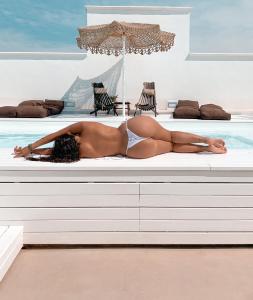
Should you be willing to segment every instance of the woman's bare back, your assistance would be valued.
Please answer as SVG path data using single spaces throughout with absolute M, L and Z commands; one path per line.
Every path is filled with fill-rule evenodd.
M 125 142 L 124 136 L 124 132 L 123 132 L 118 128 L 113 127 L 109 126 L 96 122 L 83 122 L 83 128 L 80 134 L 80 157 L 89 157 L 87 158 L 101 157 L 122 154 Z

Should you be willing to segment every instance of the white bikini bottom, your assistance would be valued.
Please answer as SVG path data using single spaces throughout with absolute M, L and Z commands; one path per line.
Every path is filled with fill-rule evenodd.
M 126 152 L 127 155 L 127 151 L 137 144 L 149 138 L 144 137 L 141 137 L 137 135 L 129 129 L 128 130 L 127 122 L 126 120 L 125 125 L 126 123 L 126 129 L 128 136 L 128 142 Z

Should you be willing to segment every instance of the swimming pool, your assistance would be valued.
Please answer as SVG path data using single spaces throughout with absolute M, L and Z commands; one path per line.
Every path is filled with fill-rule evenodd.
M 43 134 L 0 134 L 0 148 L 12 148 L 16 146 L 17 145 L 22 147 L 34 142 L 44 136 Z M 217 134 L 211 134 L 210 137 L 218 137 L 224 139 L 228 148 L 231 149 L 252 149 L 253 147 L 253 136 L 252 139 L 239 135 Z M 197 134 L 205 135 L 204 132 L 200 132 Z M 51 146 L 51 143 L 47 145 Z
M 175 122 L 161 119 L 163 120 L 159 120 L 160 124 L 167 129 L 174 130 L 186 131 L 205 136 L 224 138 L 225 141 L 229 149 L 253 149 L 253 123 L 250 122 L 246 123 L 219 122 L 211 121 L 204 122 L 198 121 L 187 121 Z M 47 134 L 60 129 L 73 123 L 79 121 L 75 119 L 67 121 L 61 120 L 30 120 L 6 121 L 0 121 L 0 148 L 12 148 L 17 145 L 24 146 L 31 143 Z M 98 120 L 105 124 L 116 127 L 120 125 L 121 120 L 117 119 Z

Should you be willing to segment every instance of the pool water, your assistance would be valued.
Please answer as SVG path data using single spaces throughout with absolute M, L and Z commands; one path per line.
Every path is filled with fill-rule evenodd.
M 35 141 L 43 137 L 46 134 L 33 134 L 35 133 L 27 134 L 23 134 L 19 133 L 17 134 L 0 134 L 0 148 L 13 148 L 16 146 L 20 146 L 22 147 L 34 142 Z M 213 134 L 215 133 L 208 134 L 201 132 L 194 132 L 197 134 L 212 137 L 220 138 L 224 139 L 228 149 L 253 149 L 253 138 L 245 137 L 240 135 L 226 134 Z M 51 146 L 54 144 L 52 143 L 51 143 L 46 146 Z
M 0 134 L 0 148 L 14 148 L 15 146 L 19 146 L 23 147 L 43 137 L 45 135 L 43 134 L 4 134 Z

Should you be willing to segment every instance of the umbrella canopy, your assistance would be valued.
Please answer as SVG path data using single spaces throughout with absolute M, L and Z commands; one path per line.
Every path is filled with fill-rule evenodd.
M 122 54 L 123 48 L 122 37 L 125 37 L 125 53 L 143 54 L 151 54 L 152 52 L 167 51 L 173 46 L 175 34 L 173 33 L 161 31 L 159 25 L 153 24 L 130 23 L 113 21 L 113 22 L 109 24 L 90 26 L 79 28 L 80 37 L 77 38 L 78 47 L 89 50 L 93 53 L 105 54 L 110 55 L 112 54 L 116 56 Z
M 152 52 L 167 51 L 174 45 L 175 34 L 173 33 L 161 31 L 160 26 L 156 24 L 152 24 L 130 23 L 113 21 L 112 23 L 108 24 L 89 26 L 83 28 L 79 28 L 79 36 L 77 39 L 78 46 L 82 49 L 90 50 L 93 53 L 119 56 L 121 54 L 123 55 L 122 84 L 123 118 L 125 118 L 125 93 L 124 89 L 125 73 L 125 53 L 143 54 L 151 54 Z

